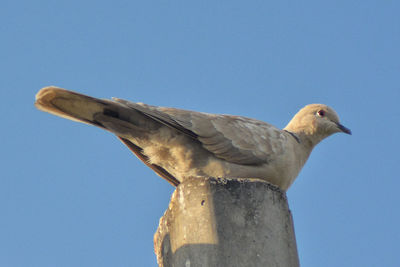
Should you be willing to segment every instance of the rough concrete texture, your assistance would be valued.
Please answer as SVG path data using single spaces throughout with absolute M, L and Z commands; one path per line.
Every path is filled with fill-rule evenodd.
M 208 178 L 206 179 L 195 178 L 186 180 L 179 185 L 172 196 L 169 207 L 162 218 L 154 238 L 155 251 L 159 265 L 164 267 L 175 266 L 195 267 L 200 266 L 271 266 L 291 267 L 299 266 L 297 250 L 292 218 L 288 205 L 285 193 L 269 183 L 255 180 L 232 180 Z

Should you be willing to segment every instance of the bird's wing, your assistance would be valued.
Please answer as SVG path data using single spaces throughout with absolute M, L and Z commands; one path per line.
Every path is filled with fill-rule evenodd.
M 147 160 L 141 154 L 141 150 L 129 145 L 125 140 L 126 133 L 141 132 L 156 130 L 158 123 L 165 125 L 178 131 L 201 143 L 203 147 L 217 157 L 232 163 L 247 165 L 261 165 L 271 161 L 284 150 L 286 135 L 280 130 L 269 124 L 249 118 L 227 115 L 217 115 L 171 108 L 158 107 L 119 99 L 109 100 L 98 99 L 55 87 L 41 89 L 37 96 L 36 106 L 42 110 L 63 117 L 101 127 L 114 133 L 143 160 Z
M 261 121 L 243 117 L 228 115 L 219 115 L 169 108 L 157 107 L 114 98 L 115 101 L 132 108 L 163 124 L 175 129 L 183 133 L 200 142 L 205 149 L 212 153 L 217 157 L 233 163 L 245 165 L 258 165 L 267 163 L 272 160 L 272 155 L 279 155 L 283 150 L 286 139 L 286 135 L 280 130 L 271 125 Z

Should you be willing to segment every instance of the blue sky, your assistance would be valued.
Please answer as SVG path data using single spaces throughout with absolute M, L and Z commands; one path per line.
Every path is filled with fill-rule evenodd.
M 155 105 L 169 106 L 214 113 L 228 113 L 261 119 L 282 129 L 301 106 L 311 103 L 325 103 L 335 108 L 344 124 L 354 132 L 352 136 L 337 134 L 323 141 L 315 150 L 294 184 L 287 193 L 294 220 L 301 266 L 399 266 L 400 214 L 399 203 L 400 61 L 400 1 L 120 1 L 18 1 L 2 0 L 0 12 L 0 74 L 2 129 L 0 196 L 0 266 L 20 267 L 33 266 L 157 266 L 153 249 L 153 235 L 169 201 L 173 188 L 144 165 L 110 133 L 40 112 L 33 107 L 35 93 L 44 86 L 54 85 L 101 98 L 117 97 Z

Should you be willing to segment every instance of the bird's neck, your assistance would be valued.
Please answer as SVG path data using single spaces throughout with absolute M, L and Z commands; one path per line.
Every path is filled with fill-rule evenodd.
M 298 138 L 300 144 L 304 146 L 309 150 L 311 151 L 323 138 L 323 137 L 320 138 L 318 134 L 312 129 L 308 128 L 293 128 L 289 125 L 283 129 L 294 135 Z

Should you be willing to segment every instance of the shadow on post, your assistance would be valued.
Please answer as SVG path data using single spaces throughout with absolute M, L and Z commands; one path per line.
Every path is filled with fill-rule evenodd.
M 208 178 L 193 178 L 186 180 L 178 186 L 171 198 L 170 205 L 162 218 L 154 238 L 154 244 L 159 266 L 283 266 L 299 266 L 295 237 L 292 218 L 287 201 L 286 194 L 274 186 L 266 182 L 258 180 L 232 180 Z

